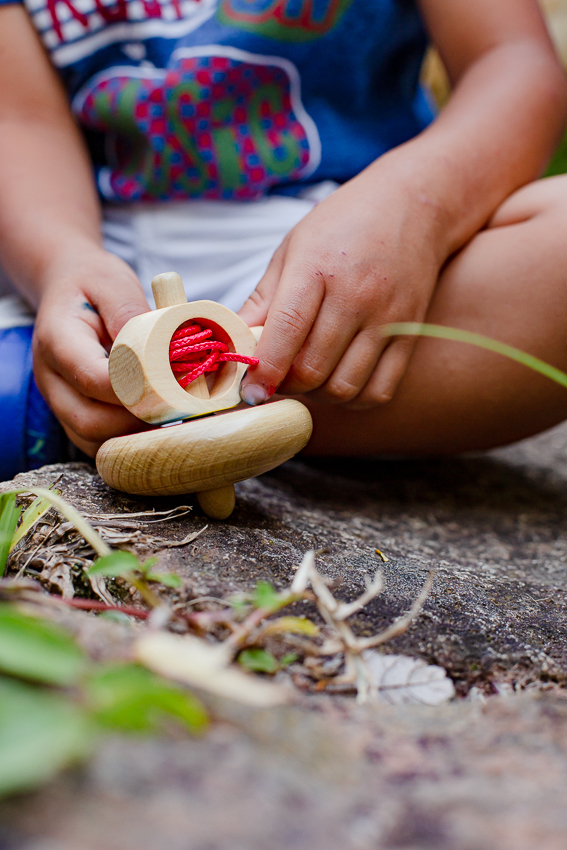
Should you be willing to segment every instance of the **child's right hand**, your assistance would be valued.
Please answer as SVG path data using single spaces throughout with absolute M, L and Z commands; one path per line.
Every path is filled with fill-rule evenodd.
M 122 406 L 111 387 L 108 369 L 108 351 L 119 330 L 131 317 L 147 311 L 149 307 L 137 277 L 125 262 L 95 246 L 76 246 L 72 254 L 66 253 L 45 272 L 33 341 L 34 371 L 38 388 L 61 423 L 71 441 L 87 454 L 94 457 L 100 445 L 111 437 L 143 429 L 144 424 Z

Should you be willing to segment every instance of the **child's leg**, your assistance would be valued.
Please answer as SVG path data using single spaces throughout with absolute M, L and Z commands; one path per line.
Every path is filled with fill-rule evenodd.
M 314 437 L 307 451 L 320 454 L 413 453 L 446 453 L 486 448 L 523 438 L 567 419 L 567 391 L 547 379 L 508 359 L 463 343 L 420 339 L 405 377 L 393 401 L 365 412 L 308 402 L 315 421 Z M 444 268 L 426 321 L 474 331 L 515 346 L 567 371 L 567 175 L 534 183 L 517 192 L 500 207 L 487 229 L 479 234 Z

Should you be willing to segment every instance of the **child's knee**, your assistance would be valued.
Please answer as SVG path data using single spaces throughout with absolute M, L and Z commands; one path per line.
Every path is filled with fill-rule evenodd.
M 567 174 L 539 180 L 528 184 L 512 194 L 503 202 L 493 215 L 489 222 L 489 227 L 502 227 L 522 223 L 542 214 L 553 211 L 567 216 Z

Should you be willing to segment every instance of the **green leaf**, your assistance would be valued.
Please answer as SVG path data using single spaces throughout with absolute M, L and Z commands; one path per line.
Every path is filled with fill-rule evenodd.
M 144 577 L 149 581 L 158 582 L 168 587 L 174 588 L 178 588 L 182 586 L 182 582 L 179 576 L 173 573 L 161 573 L 147 572 Z
M 49 778 L 65 766 L 87 755 L 92 745 L 94 728 L 85 713 L 62 696 L 0 676 L 0 796 L 36 786 Z
M 142 563 L 139 568 L 142 573 L 147 577 L 147 573 L 155 566 L 159 559 L 155 556 L 152 556 Z
M 433 324 L 409 322 L 403 323 L 393 323 L 381 327 L 381 334 L 385 336 L 407 335 L 414 336 L 424 336 L 468 343 L 481 348 L 489 350 L 516 361 L 544 375 L 567 389 L 567 374 L 537 358 L 511 346 L 476 333 Z
M 87 680 L 86 687 L 87 695 L 95 716 L 100 724 L 110 728 L 131 731 L 153 731 L 165 717 L 173 718 L 194 732 L 202 731 L 209 721 L 204 707 L 193 695 L 140 666 L 133 664 L 111 665 L 98 671 Z
M 11 550 L 14 535 L 22 509 L 21 507 L 16 507 L 15 500 L 16 496 L 12 493 L 5 493 L 0 496 L 0 577 L 4 575 L 8 556 Z
M 14 607 L 4 603 L 0 605 L 0 670 L 9 674 L 23 678 L 45 683 L 65 686 L 75 683 L 85 666 L 85 657 L 70 635 L 57 626 L 20 613 Z
M 133 553 L 123 550 L 115 550 L 110 554 L 100 558 L 86 571 L 86 575 L 104 575 L 114 577 L 122 576 L 135 570 L 141 570 L 141 565 L 139 560 Z
M 287 596 L 277 592 L 271 584 L 265 581 L 259 581 L 254 590 L 252 597 L 252 601 L 255 607 L 265 609 L 272 611 L 278 610 L 284 604 L 287 602 Z
M 279 665 L 273 654 L 261 648 L 251 648 L 241 651 L 238 657 L 238 662 L 246 669 L 250 671 L 256 672 L 273 673 L 277 671 Z
M 18 543 L 51 508 L 51 502 L 47 499 L 42 497 L 38 497 L 30 504 L 23 514 L 21 522 L 13 537 L 11 546 L 12 551 Z
M 279 659 L 279 665 L 280 669 L 284 668 L 290 665 L 296 661 L 299 657 L 295 652 L 287 653 Z

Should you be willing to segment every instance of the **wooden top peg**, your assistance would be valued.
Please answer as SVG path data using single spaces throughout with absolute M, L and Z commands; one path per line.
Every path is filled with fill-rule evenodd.
M 157 310 L 160 309 L 181 304 L 187 303 L 186 295 L 181 277 L 175 272 L 164 272 L 153 277 L 151 284 Z

